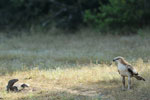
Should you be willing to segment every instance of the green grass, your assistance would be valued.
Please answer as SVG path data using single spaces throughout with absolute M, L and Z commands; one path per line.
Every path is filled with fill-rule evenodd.
M 46 34 L 34 33 L 30 35 L 8 36 L 4 35 L 0 35 L 0 74 L 1 80 L 0 93 L 3 98 L 7 100 L 71 100 L 108 100 L 108 98 L 111 100 L 138 100 L 150 98 L 149 95 L 150 90 L 149 84 L 150 80 L 149 75 L 150 65 L 149 61 L 150 57 L 150 35 L 146 34 L 149 31 L 145 31 L 143 36 L 139 35 L 122 36 L 116 35 L 115 36 L 109 35 L 101 35 L 91 31 L 87 30 L 81 30 L 76 34 L 58 35 L 50 34 Z M 130 91 L 121 92 L 121 81 L 115 65 L 113 63 L 111 66 L 112 59 L 117 56 L 123 56 L 138 69 L 139 73 L 145 77 L 147 81 L 145 83 L 134 80 L 133 89 Z M 18 93 L 8 93 L 5 91 L 5 87 L 9 79 L 13 78 L 18 78 L 21 82 L 25 82 L 31 85 L 30 89 L 24 92 Z
M 84 34 L 85 33 L 81 31 L 78 35 L 47 35 L 45 34 L 41 35 L 38 33 L 34 35 L 23 35 L 16 37 L 4 37 L 6 36 L 1 37 L 0 48 L 0 68 L 2 72 L 3 73 L 8 72 L 12 72 L 17 70 L 21 70 L 25 68 L 27 68 L 31 69 L 35 67 L 37 67 L 41 69 L 48 69 L 50 68 L 55 69 L 59 67 L 63 67 L 65 66 L 72 67 L 79 63 L 80 64 L 89 64 L 90 62 L 97 63 L 101 63 L 105 62 L 110 63 L 114 57 L 119 55 L 124 57 L 130 60 L 130 62 L 137 60 L 138 58 L 142 58 L 145 61 L 150 58 L 150 36 L 141 37 L 137 35 L 135 36 L 110 36 L 112 35 L 106 36 L 96 35 L 89 31 L 86 31 L 88 35 Z

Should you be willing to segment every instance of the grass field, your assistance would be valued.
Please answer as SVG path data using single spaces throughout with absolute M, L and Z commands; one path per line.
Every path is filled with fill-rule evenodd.
M 114 36 L 110 35 L 102 36 L 99 34 L 97 35 L 91 31 L 87 30 L 88 31 L 80 31 L 79 34 L 55 35 L 46 34 L 40 35 L 39 33 L 28 35 L 9 36 L 5 35 L 0 35 L 0 85 L 0 96 L 5 100 L 150 100 L 150 86 L 149 84 L 150 80 L 149 76 L 150 66 L 149 58 L 150 59 L 150 35 L 138 35 L 122 36 L 116 35 Z M 112 63 L 112 59 L 117 56 L 122 56 L 126 58 L 129 62 L 135 66 L 138 71 L 146 80 L 146 82 L 138 81 L 135 79 L 132 80 L 132 90 L 128 90 L 124 91 L 121 90 L 121 82 L 120 77 L 117 71 L 116 64 Z M 14 78 L 18 78 L 20 82 L 24 82 L 30 84 L 30 88 L 26 90 L 19 93 L 7 93 L 5 90 L 8 80 L 12 79 Z

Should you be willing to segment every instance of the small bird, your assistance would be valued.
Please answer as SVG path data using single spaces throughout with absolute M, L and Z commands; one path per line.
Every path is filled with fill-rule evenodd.
M 132 67 L 131 64 L 128 63 L 123 57 L 119 56 L 117 57 L 116 57 L 112 60 L 117 63 L 118 71 L 122 78 L 122 81 L 123 85 L 122 90 L 125 90 L 125 77 L 128 77 L 128 89 L 131 89 L 131 78 L 133 77 L 137 79 L 137 80 L 141 80 L 145 81 L 145 79 L 139 75 L 135 68 Z
M 11 91 L 18 92 L 23 90 L 24 88 L 29 87 L 29 85 L 25 83 L 20 83 L 16 84 L 16 82 L 20 81 L 17 79 L 12 79 L 8 81 L 8 85 L 6 87 L 8 92 Z

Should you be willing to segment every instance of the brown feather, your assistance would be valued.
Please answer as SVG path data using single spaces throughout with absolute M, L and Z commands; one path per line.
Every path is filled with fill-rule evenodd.
M 121 57 L 120 62 L 125 65 L 130 65 L 127 61 L 122 58 Z
M 138 75 L 133 76 L 138 80 L 142 80 L 144 81 L 146 80 L 142 77 Z
M 125 65 L 126 65 L 126 66 L 128 70 L 131 74 L 133 76 L 134 75 L 138 75 L 138 73 L 137 72 L 133 72 L 134 68 L 131 66 L 132 65 L 128 63 L 124 58 L 120 58 L 120 62 Z

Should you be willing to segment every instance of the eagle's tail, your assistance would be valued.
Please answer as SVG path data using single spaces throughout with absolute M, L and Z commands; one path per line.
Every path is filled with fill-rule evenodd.
M 134 75 L 134 76 L 137 80 L 141 80 L 145 81 L 146 80 L 142 77 L 138 75 Z

